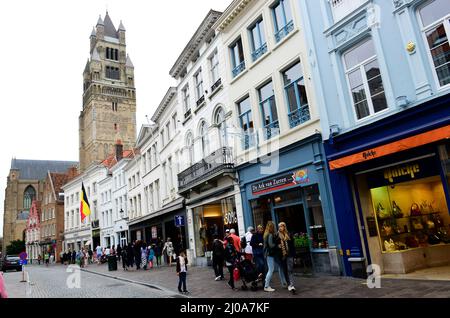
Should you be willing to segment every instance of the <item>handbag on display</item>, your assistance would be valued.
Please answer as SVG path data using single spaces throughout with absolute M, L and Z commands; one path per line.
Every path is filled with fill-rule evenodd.
M 415 219 L 413 220 L 412 221 L 412 226 L 414 229 L 415 230 L 423 230 L 423 225 L 420 220 L 416 219 Z
M 379 203 L 377 207 L 377 216 L 381 219 L 387 218 L 390 217 L 390 213 L 383 207 L 381 203 Z
M 392 235 L 393 233 L 393 229 L 391 225 L 390 225 L 386 222 L 384 222 L 383 227 L 382 226 L 384 233 L 385 231 L 385 235 Z
M 400 208 L 396 203 L 394 200 L 392 203 L 392 215 L 396 218 L 402 218 L 403 216 L 403 214 Z
M 420 216 L 422 215 L 419 205 L 417 203 L 413 203 L 411 207 L 410 214 L 410 216 Z
M 431 245 L 435 245 L 440 243 L 441 241 L 439 237 L 436 235 L 432 234 L 428 236 L 428 243 Z
M 396 251 L 396 245 L 395 243 L 391 238 L 390 241 L 385 240 L 384 242 L 385 248 L 387 252 L 392 252 Z

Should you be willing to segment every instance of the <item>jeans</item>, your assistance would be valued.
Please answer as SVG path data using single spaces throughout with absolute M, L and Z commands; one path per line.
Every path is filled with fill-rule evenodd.
M 257 255 L 253 255 L 253 259 L 256 265 L 256 267 L 258 274 L 262 273 L 263 275 L 265 272 L 265 262 L 264 255 L 262 254 L 255 254 Z
M 186 286 L 186 277 L 187 273 L 185 272 L 180 272 L 179 275 L 179 279 L 178 290 L 181 292 L 185 292 L 187 291 Z M 183 286 L 183 289 L 180 288 Z
M 233 272 L 234 272 L 234 267 L 232 264 L 231 266 L 227 266 L 230 276 L 230 279 L 228 283 L 230 287 L 231 286 L 234 289 L 235 288 Z
M 284 272 L 280 263 L 279 260 L 271 256 L 267 256 L 267 260 L 268 270 L 265 281 L 265 286 L 263 287 L 267 288 L 270 287 L 270 284 L 274 270 L 275 270 L 275 265 L 278 270 L 280 281 L 283 286 L 287 284 L 286 280 L 284 276 Z
M 288 278 L 289 282 L 289 286 L 295 287 L 294 286 L 295 283 L 294 276 L 293 272 L 294 273 L 293 269 L 294 265 L 294 258 L 292 257 L 287 257 L 286 261 L 285 271 L 286 275 L 285 275 L 287 280 Z
M 216 277 L 220 277 L 222 278 L 224 277 L 223 270 L 224 260 L 225 259 L 216 257 L 215 259 L 213 256 L 213 266 L 215 274 Z

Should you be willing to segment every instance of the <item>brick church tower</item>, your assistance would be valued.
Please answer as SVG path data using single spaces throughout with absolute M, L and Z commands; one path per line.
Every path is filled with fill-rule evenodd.
M 132 149 L 136 139 L 136 92 L 134 82 L 134 67 L 126 51 L 125 29 L 121 21 L 117 31 L 107 11 L 103 21 L 100 15 L 97 24 L 90 35 L 90 57 L 87 62 L 83 75 L 83 108 L 79 117 L 79 150 L 80 172 L 84 172 L 92 163 L 101 161 L 114 151 L 114 145 L 117 139 L 121 139 L 124 149 Z

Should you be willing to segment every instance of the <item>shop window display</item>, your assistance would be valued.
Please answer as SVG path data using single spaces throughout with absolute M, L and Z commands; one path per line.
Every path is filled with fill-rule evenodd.
M 450 243 L 449 226 L 449 216 L 445 198 L 444 190 L 439 176 L 435 176 L 412 181 L 403 182 L 370 189 L 373 207 L 373 215 L 367 218 L 367 223 L 370 224 L 374 219 L 377 230 L 381 248 L 384 253 L 388 253 L 441 244 Z M 413 165 L 410 169 L 414 169 Z M 369 233 L 371 232 L 369 225 Z

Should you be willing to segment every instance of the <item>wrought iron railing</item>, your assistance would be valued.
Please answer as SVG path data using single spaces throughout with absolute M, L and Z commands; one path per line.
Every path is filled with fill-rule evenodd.
M 196 163 L 187 169 L 181 172 L 178 176 L 179 191 L 185 190 L 187 188 L 201 181 L 205 181 L 209 180 L 211 176 L 223 170 L 230 169 L 234 169 L 234 165 L 233 161 L 232 152 L 230 148 L 224 147 L 216 151 L 215 151 L 209 156 L 205 158 L 201 161 Z
M 285 37 L 294 29 L 294 25 L 292 20 L 282 28 L 276 33 L 275 34 L 275 38 L 277 43 L 279 42 Z
M 192 112 L 191 109 L 189 109 L 185 112 L 184 117 L 185 119 L 189 118 L 189 115 L 190 117 Z
M 289 113 L 289 119 L 290 127 L 293 128 L 305 122 L 310 120 L 310 114 L 309 107 L 306 103 L 306 105 L 302 105 L 301 108 Z
M 211 89 L 211 93 L 212 93 L 221 86 L 222 82 L 220 77 L 212 86 Z
M 253 61 L 256 61 L 258 59 L 267 52 L 267 43 L 266 43 L 261 46 L 261 47 L 257 49 L 252 53 L 252 57 Z
M 245 61 L 243 61 L 232 70 L 233 76 L 234 77 L 235 77 L 245 70 L 246 66 L 245 65 Z
M 279 133 L 279 122 L 280 121 L 276 120 L 264 126 L 264 134 L 266 139 L 270 139 L 274 136 L 278 135 Z
M 256 132 L 245 132 L 243 136 L 242 142 L 242 146 L 243 150 L 247 150 L 256 145 Z
M 198 108 L 202 103 L 206 102 L 205 101 L 205 97 L 203 94 L 197 101 L 196 103 Z

